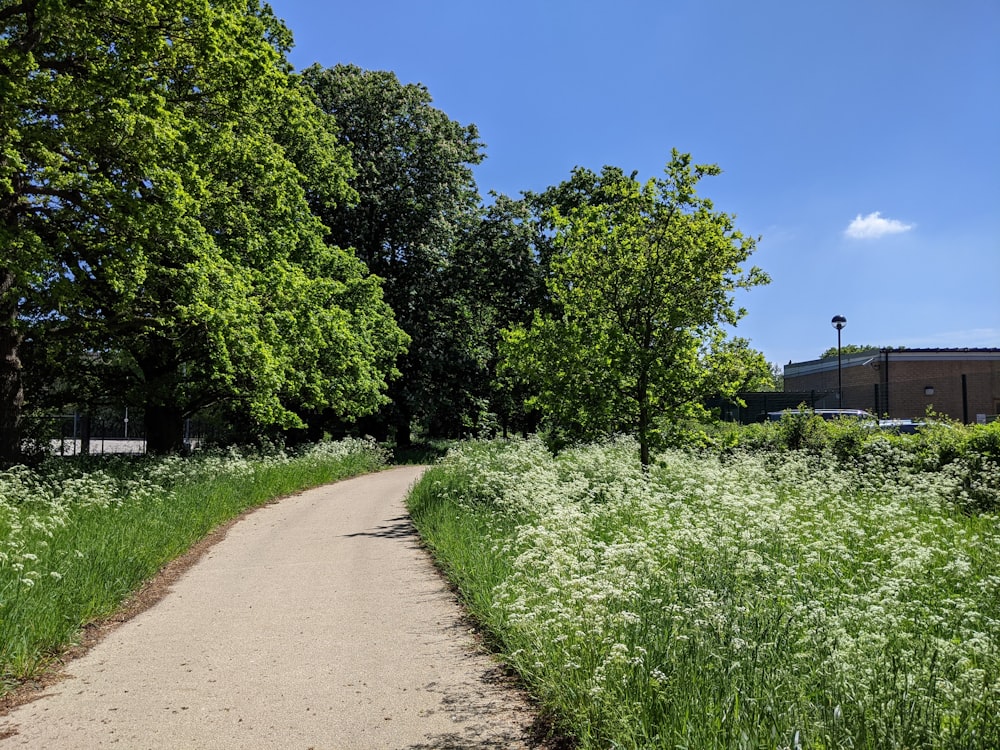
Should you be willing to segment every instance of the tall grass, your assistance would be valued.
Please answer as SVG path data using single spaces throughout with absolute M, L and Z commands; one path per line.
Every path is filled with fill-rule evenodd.
M 36 471 L 17 466 L 0 475 L 0 692 L 45 668 L 53 656 L 72 643 L 83 624 L 112 613 L 131 592 L 218 525 L 252 507 L 299 490 L 379 468 L 385 464 L 385 455 L 370 441 L 350 440 L 317 445 L 294 455 L 243 456 L 238 453 L 140 461 L 116 459 L 79 464 L 57 460 Z
M 848 468 L 826 456 L 798 453 L 716 456 L 669 452 L 645 475 L 628 440 L 572 450 L 553 458 L 536 441 L 467 445 L 426 474 L 408 501 L 417 525 L 480 619 L 492 630 L 501 652 L 584 748 L 1000 748 L 1000 524 L 995 514 L 965 514 L 952 502 L 963 479 L 947 472 L 911 472 L 877 455 Z

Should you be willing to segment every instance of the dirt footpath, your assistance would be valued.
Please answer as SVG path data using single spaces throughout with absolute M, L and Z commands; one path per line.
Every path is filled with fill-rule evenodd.
M 538 748 L 538 725 L 529 706 L 490 658 L 477 650 L 476 641 L 455 600 L 421 548 L 401 501 L 422 470 L 403 467 L 311 490 L 249 514 L 176 582 L 162 600 L 109 634 L 88 653 L 66 665 L 67 678 L 48 688 L 42 696 L 0 718 L 0 748 L 159 750 L 235 749 L 368 750 L 376 748 L 413 749 Z

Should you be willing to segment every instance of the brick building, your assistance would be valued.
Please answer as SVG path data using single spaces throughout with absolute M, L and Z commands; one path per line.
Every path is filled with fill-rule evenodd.
M 836 356 L 799 363 L 790 363 L 784 367 L 784 390 L 815 393 L 815 408 L 858 408 L 894 418 L 913 418 L 923 416 L 929 407 L 936 412 L 965 423 L 989 421 L 1000 412 L 1000 349 L 873 349 L 859 353 L 846 354 L 841 357 L 840 378 L 842 382 L 842 397 L 838 399 L 838 360 Z

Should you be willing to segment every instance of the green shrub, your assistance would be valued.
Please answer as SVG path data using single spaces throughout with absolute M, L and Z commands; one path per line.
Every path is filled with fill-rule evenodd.
M 789 450 L 808 450 L 815 453 L 821 452 L 829 444 L 828 426 L 825 420 L 808 410 L 786 412 L 778 423 L 778 433 L 783 446 Z
M 997 468 L 1000 464 L 1000 423 L 967 426 L 929 414 L 928 423 L 913 433 L 900 433 L 851 418 L 825 420 L 805 409 L 786 413 L 780 421 L 740 426 L 709 426 L 699 433 L 691 429 L 674 431 L 679 437 L 695 435 L 694 439 L 679 439 L 675 445 L 691 450 L 712 450 L 721 455 L 734 456 L 743 453 L 806 453 L 868 475 L 869 481 L 897 480 L 904 475 L 915 479 L 923 475 L 942 473 L 952 488 L 950 499 L 968 512 L 991 512 L 1000 510 L 1000 483 L 997 479 Z
M 756 423 L 745 425 L 736 430 L 734 443 L 726 449 L 726 453 L 735 450 L 740 450 L 754 453 L 759 452 L 771 452 L 787 449 L 782 435 L 779 431 L 779 423 L 769 422 Z
M 966 453 L 972 453 L 980 456 L 995 463 L 1000 463 L 1000 420 L 987 425 L 972 425 L 967 428 L 965 449 Z
M 829 447 L 835 456 L 843 463 L 849 463 L 859 458 L 863 453 L 865 444 L 872 438 L 874 430 L 872 424 L 853 418 L 842 418 L 826 422 L 823 429 L 825 430 Z

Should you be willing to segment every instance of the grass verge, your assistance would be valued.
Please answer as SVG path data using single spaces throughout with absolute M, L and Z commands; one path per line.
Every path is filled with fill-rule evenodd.
M 843 465 L 826 456 L 801 453 L 714 456 L 669 452 L 644 474 L 629 440 L 571 450 L 554 458 L 537 442 L 467 444 L 426 474 L 408 501 L 417 527 L 480 621 L 490 630 L 499 651 L 582 748 L 1000 748 L 1000 521 L 994 513 L 965 513 L 952 501 L 963 478 L 945 471 L 929 474 L 886 462 Z
M 0 696 L 45 670 L 53 659 L 74 643 L 85 624 L 112 614 L 124 600 L 168 563 L 220 525 L 253 507 L 302 490 L 384 467 L 386 455 L 370 441 L 350 440 L 317 445 L 292 455 L 243 456 L 237 453 L 140 461 L 117 459 L 77 463 L 56 460 L 36 472 L 19 466 L 0 474 Z

